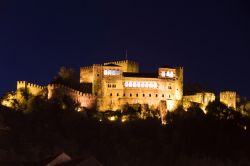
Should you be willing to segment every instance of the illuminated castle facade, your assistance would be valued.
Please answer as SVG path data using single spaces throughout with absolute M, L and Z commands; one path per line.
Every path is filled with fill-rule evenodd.
M 125 60 L 123 61 L 108 62 L 101 65 L 99 64 L 95 64 L 89 67 L 82 67 L 80 70 L 80 83 L 85 84 L 92 84 L 92 94 L 96 96 L 97 105 L 97 109 L 101 111 L 110 110 L 122 110 L 124 105 L 142 104 L 146 104 L 152 109 L 157 109 L 161 101 L 166 101 L 166 107 L 168 110 L 172 110 L 176 108 L 181 102 L 183 95 L 183 68 L 179 67 L 178 68 L 164 67 L 158 68 L 158 71 L 154 73 L 139 73 L 139 64 L 133 61 Z
M 80 91 L 58 84 L 50 84 L 47 86 L 41 86 L 26 82 L 27 81 L 17 81 L 17 96 L 10 96 L 5 100 L 3 100 L 1 104 L 10 107 L 12 103 L 13 99 L 21 100 L 21 96 L 18 90 L 23 89 L 28 91 L 34 96 L 38 95 L 42 92 L 47 91 L 48 99 L 55 97 L 67 95 L 80 104 L 81 110 L 95 108 L 99 111 L 113 110 L 112 111 L 122 110 L 129 105 L 137 105 L 146 106 L 152 110 L 159 109 L 162 116 L 168 111 L 174 110 L 181 105 L 182 105 L 186 111 L 193 103 L 198 103 L 201 108 L 205 111 L 206 106 L 211 102 L 215 100 L 215 94 L 210 92 L 203 92 L 188 96 L 183 96 L 183 67 L 161 67 L 157 69 L 155 73 L 139 73 L 139 64 L 133 61 L 127 60 L 115 61 L 102 64 L 97 64 L 87 67 L 80 67 L 80 84 L 85 90 Z M 220 92 L 220 101 L 227 105 L 229 107 L 236 109 L 236 92 L 230 91 Z

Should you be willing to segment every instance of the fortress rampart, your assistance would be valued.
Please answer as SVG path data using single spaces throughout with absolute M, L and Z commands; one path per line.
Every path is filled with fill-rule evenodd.
M 228 107 L 232 107 L 232 108 L 236 109 L 236 101 L 237 95 L 236 97 L 236 92 L 232 91 L 224 91 L 220 93 L 220 102 L 221 102 L 228 106 Z
M 193 104 L 191 103 L 196 103 L 200 104 L 200 108 L 204 111 L 205 111 L 206 107 L 209 103 L 209 102 L 213 102 L 215 99 L 215 94 L 213 93 L 208 92 L 205 92 L 201 93 L 197 93 L 193 95 L 185 96 L 183 96 L 183 105 L 184 109 L 188 110 L 187 109 Z
M 138 63 L 134 61 L 126 60 L 120 60 L 122 61 L 117 61 L 105 62 L 104 65 L 107 65 L 111 63 L 114 64 L 118 65 L 121 64 L 129 63 L 130 64 L 134 64 L 138 65 Z
M 38 95 L 42 90 L 46 89 L 46 86 L 41 86 L 36 84 L 30 83 L 26 81 L 17 81 L 17 90 L 23 89 L 26 90 L 33 95 Z
M 66 95 L 72 98 L 75 102 L 79 102 L 81 106 L 82 107 L 90 109 L 94 107 L 95 106 L 96 98 L 96 97 L 89 93 L 84 93 L 80 91 L 75 90 L 66 86 L 58 84 L 49 84 L 48 87 L 48 99 L 52 98 L 53 97 L 63 96 Z

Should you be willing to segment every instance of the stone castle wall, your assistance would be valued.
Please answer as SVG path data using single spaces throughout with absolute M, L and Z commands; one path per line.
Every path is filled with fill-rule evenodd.
M 220 92 L 220 102 L 224 103 L 225 105 L 234 109 L 236 109 L 236 103 L 237 99 L 236 92 L 232 91 L 223 91 L 225 92 Z
M 89 66 L 87 67 L 81 67 L 80 70 L 80 83 L 92 83 L 93 81 L 93 66 Z
M 75 102 L 79 102 L 81 107 L 88 108 L 86 109 L 91 109 L 95 107 L 96 99 L 92 94 L 88 93 L 84 93 L 73 89 L 59 84 L 49 84 L 48 87 L 48 99 L 52 98 L 53 97 L 62 96 L 66 95 L 72 98 Z
M 168 111 L 174 110 L 180 103 L 182 96 L 182 91 L 183 87 L 174 79 L 168 79 L 150 78 L 128 77 L 111 76 L 109 77 L 104 77 L 101 83 L 102 87 L 101 91 L 102 91 L 103 95 L 98 97 L 98 110 L 104 111 L 107 110 L 122 110 L 123 106 L 127 104 L 131 105 L 136 104 L 140 104 L 144 105 L 147 104 L 151 109 L 155 109 L 159 108 L 160 101 L 165 100 L 167 104 Z M 157 88 L 145 88 L 139 87 L 135 88 L 135 87 L 130 88 L 124 86 L 125 82 L 131 82 L 129 81 L 136 82 L 152 82 L 157 83 Z M 181 91 L 178 94 L 177 91 Z
M 26 81 L 17 81 L 17 90 L 24 89 L 24 90 L 28 90 L 28 92 L 35 96 L 42 92 L 45 88 L 46 90 L 46 86 L 41 86 L 36 84 L 30 83 L 29 83 Z
M 210 103 L 208 102 L 213 102 L 215 99 L 215 94 L 213 93 L 208 92 L 205 92 L 201 93 L 197 93 L 194 95 L 184 96 L 183 99 L 183 105 L 184 109 L 188 110 L 187 109 L 193 104 L 191 103 L 196 103 L 200 104 L 201 109 L 204 111 L 205 111 L 206 106 Z

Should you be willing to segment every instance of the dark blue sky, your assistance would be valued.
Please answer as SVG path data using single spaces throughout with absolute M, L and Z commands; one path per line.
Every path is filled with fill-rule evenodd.
M 1 76 L 0 87 L 0 93 L 15 89 L 16 80 L 26 80 L 40 84 L 45 84 L 51 81 L 56 74 L 60 66 L 72 67 L 78 70 L 80 66 L 112 60 L 125 59 L 125 49 L 128 49 L 129 59 L 138 61 L 141 65 L 141 70 L 147 72 L 154 72 L 158 66 L 166 65 L 177 66 L 184 66 L 185 72 L 185 82 L 199 82 L 215 92 L 226 89 L 235 90 L 241 95 L 250 96 L 250 60 L 250 6 L 248 1 L 232 0 L 189 1 L 185 0 L 160 2 L 152 1 L 98 1 L 91 0 L 87 1 L 49 0 L 40 1 L 32 0 L 1 0 L 0 5 L 0 72 Z

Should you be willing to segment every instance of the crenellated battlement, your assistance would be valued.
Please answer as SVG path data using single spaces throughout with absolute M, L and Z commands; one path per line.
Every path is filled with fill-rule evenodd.
M 46 89 L 46 86 L 42 86 L 32 83 L 30 83 L 26 81 L 17 81 L 17 88 L 16 88 L 17 90 L 24 89 L 29 91 L 29 93 L 31 93 L 33 95 L 38 95 L 42 90 Z
M 87 97 L 93 97 L 95 96 L 90 93 L 85 93 L 74 89 L 64 85 L 58 84 L 49 84 L 48 86 L 48 90 L 61 89 L 73 94 L 78 96 Z
M 80 67 L 80 71 L 81 70 L 93 69 L 93 66 L 83 66 L 85 67 Z
M 17 84 L 26 84 L 28 82 L 24 81 L 17 81 Z
M 104 66 L 101 64 L 93 64 L 94 68 L 96 66 Z
M 96 97 L 90 93 L 84 93 L 80 91 L 74 89 L 60 84 L 50 84 L 47 86 L 48 90 L 48 99 L 51 99 L 53 97 L 61 97 L 65 95 L 69 96 L 70 98 L 79 103 L 80 103 L 81 107 L 85 108 L 89 108 L 89 109 L 94 107 L 96 102 Z
M 105 62 L 104 65 L 106 65 L 110 64 L 110 63 L 119 65 L 120 64 L 124 64 L 125 63 L 138 65 L 138 63 L 134 61 L 128 60 L 119 60 L 121 61 L 117 61 Z
M 27 87 L 31 87 L 32 89 L 32 87 L 36 88 L 41 89 L 41 90 L 47 88 L 45 86 L 41 86 L 36 84 L 31 83 L 27 83 Z

